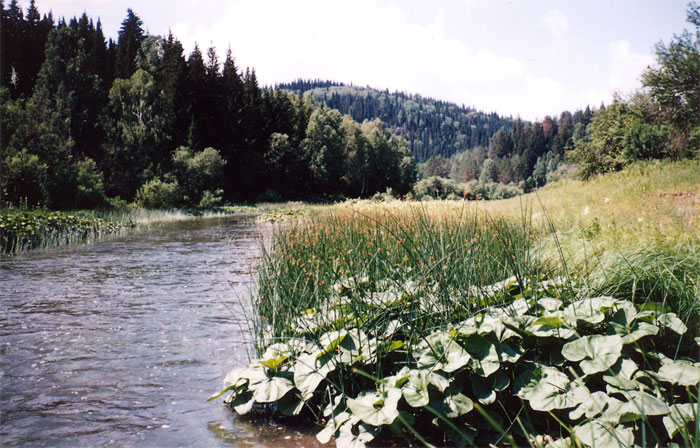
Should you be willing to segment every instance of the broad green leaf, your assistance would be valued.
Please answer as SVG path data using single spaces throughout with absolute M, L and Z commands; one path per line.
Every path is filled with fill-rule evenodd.
M 581 403 L 573 410 L 569 414 L 569 418 L 572 420 L 577 420 L 585 415 L 586 418 L 592 418 L 598 415 L 604 408 L 608 401 L 608 395 L 603 392 L 598 391 L 590 394 L 590 398 Z
M 277 401 L 281 398 L 288 392 L 294 388 L 294 383 L 289 379 L 278 376 L 273 376 L 262 382 L 251 388 L 254 392 L 254 400 L 259 403 L 273 402 Z
M 605 313 L 609 310 L 617 306 L 625 304 L 625 301 L 617 300 L 611 297 L 597 297 L 595 298 L 587 298 L 576 301 L 567 306 L 564 310 L 562 315 L 572 326 L 576 326 L 576 321 L 581 320 L 593 324 L 601 323 L 605 317 Z
M 634 442 L 634 436 L 631 429 L 621 426 L 613 425 L 607 422 L 596 420 L 591 421 L 573 428 L 574 434 L 580 441 L 588 446 L 601 448 L 610 447 L 623 448 L 632 447 Z
M 328 419 L 327 423 L 323 430 L 316 434 L 316 438 L 323 444 L 328 443 L 334 436 L 341 426 L 352 418 L 351 414 L 347 412 L 343 412 Z M 358 422 L 360 420 L 355 417 L 355 422 Z
M 623 391 L 624 396 L 629 400 L 627 403 L 630 408 L 641 415 L 653 416 L 669 414 L 670 410 L 669 406 L 662 400 L 648 393 L 638 390 Z
M 375 338 L 370 338 L 360 329 L 354 328 L 346 332 L 346 336 L 342 339 L 337 346 L 339 353 L 336 357 L 341 363 L 348 364 L 352 364 L 360 360 L 368 361 L 374 357 L 376 353 L 377 343 Z
M 502 373 L 498 372 L 488 379 L 492 380 L 492 386 L 494 390 L 498 391 L 502 391 L 506 389 L 510 384 L 510 378 Z
M 245 391 L 235 395 L 228 404 L 240 415 L 244 415 L 248 413 L 252 408 L 255 402 L 254 397 L 253 391 Z
M 394 375 L 386 377 L 382 380 L 383 386 L 389 388 L 401 388 L 409 379 L 415 370 L 411 370 L 405 365 L 401 370 Z
M 417 353 L 419 357 L 417 363 L 420 368 L 426 368 L 442 370 L 448 373 L 453 372 L 466 365 L 469 361 L 471 357 L 447 332 L 437 332 L 428 336 L 419 346 Z
M 427 405 L 429 402 L 429 396 L 428 389 L 429 379 L 428 381 L 429 372 L 422 370 L 411 370 L 407 381 L 403 386 L 401 390 L 404 398 L 409 405 L 413 407 L 421 407 Z
M 471 356 L 471 360 L 469 362 L 469 366 L 478 374 L 486 378 L 498 370 L 500 366 L 499 354 L 496 345 L 491 341 L 485 337 L 478 335 L 472 335 L 463 340 L 464 347 Z
M 632 378 L 634 374 L 638 369 L 638 367 L 636 363 L 630 359 L 622 359 L 621 362 L 616 363 L 616 365 L 611 368 L 611 372 L 615 375 L 604 375 L 603 380 L 607 383 L 616 388 L 622 390 L 632 390 L 640 388 L 642 384 Z
M 392 351 L 398 350 L 404 347 L 404 345 L 403 341 L 399 340 L 394 340 L 389 343 L 389 344 L 384 346 L 383 350 L 384 354 Z
M 303 408 L 305 400 L 300 397 L 297 393 L 286 393 L 277 403 L 277 407 L 282 414 L 286 416 L 294 416 L 299 414 Z
M 289 357 L 285 355 L 282 355 L 276 358 L 263 359 L 259 360 L 260 364 L 271 369 L 277 369 L 277 367 L 289 358 Z
M 682 404 L 678 404 L 670 406 L 670 413 L 663 417 L 663 423 L 668 433 L 670 438 L 673 438 L 676 433 L 686 427 L 687 424 L 693 421 L 697 418 L 695 404 L 691 403 L 686 403 Z
M 565 319 L 561 317 L 562 313 L 557 311 L 557 315 L 544 316 L 538 318 L 525 329 L 537 337 L 556 337 L 562 339 L 568 339 L 575 335 L 576 331 L 572 328 L 570 328 Z
M 580 367 L 585 374 L 589 375 L 607 370 L 617 361 L 621 354 L 622 346 L 622 338 L 616 335 L 610 336 L 594 335 L 580 338 L 566 344 L 562 347 L 562 355 L 570 361 L 580 361 Z
M 553 328 L 557 328 L 561 327 L 565 325 L 565 320 L 558 316 L 543 316 L 538 318 L 534 321 L 532 325 L 547 326 Z
M 540 379 L 534 388 L 520 395 L 523 398 L 528 401 L 532 409 L 538 411 L 550 411 L 556 409 L 566 409 L 571 408 L 589 399 L 590 393 L 587 388 L 577 381 L 570 381 L 566 375 L 556 369 L 545 367 L 543 369 L 544 377 Z
M 447 409 L 445 416 L 449 418 L 456 418 L 469 412 L 473 409 L 473 401 L 461 393 L 456 393 L 454 394 L 444 396 L 443 402 Z
M 294 377 L 293 375 L 294 384 L 301 393 L 304 400 L 308 400 L 312 397 L 318 386 L 325 377 L 336 368 L 336 364 L 332 359 L 332 357 L 328 354 L 318 357 L 317 353 L 301 355 L 294 364 Z
M 399 413 L 397 406 L 402 394 L 400 389 L 396 388 L 390 388 L 385 393 L 379 392 L 363 392 L 355 399 L 347 399 L 347 405 L 353 415 L 359 418 L 364 423 L 375 426 L 388 425 L 392 423 Z
M 629 326 L 622 325 L 615 322 L 610 322 L 610 326 L 616 334 L 622 337 L 623 344 L 628 344 L 636 341 L 645 336 L 656 335 L 659 330 L 657 326 L 643 321 L 637 321 Z
M 351 420 L 342 425 L 339 430 L 339 435 L 335 440 L 337 448 L 365 448 L 367 443 L 373 440 L 379 432 L 381 428 L 377 428 L 363 423 L 356 423 Z
M 475 398 L 483 405 L 488 405 L 494 403 L 496 399 L 496 391 L 492 387 L 491 382 L 487 379 L 482 378 L 476 375 L 472 375 L 470 379 L 473 393 Z
M 439 372 L 434 371 L 430 371 L 428 377 L 430 384 L 437 388 L 439 391 L 444 393 L 446 389 L 450 386 L 450 380 L 446 376 Z
M 673 384 L 678 384 L 684 386 L 692 386 L 700 384 L 700 363 L 693 363 L 682 360 L 674 361 L 670 360 L 663 363 L 658 373 L 659 379 L 669 382 Z
M 676 333 L 680 335 L 684 334 L 687 330 L 687 328 L 681 320 L 677 317 L 675 313 L 666 313 L 658 316 L 657 321 L 659 324 L 670 329 Z
M 343 340 L 347 335 L 347 330 L 340 330 L 323 334 L 319 339 L 320 344 L 323 349 L 317 356 L 321 356 L 327 353 L 334 353 L 338 346 Z
M 544 297 L 537 300 L 537 303 L 540 307 L 549 312 L 552 312 L 560 309 L 563 304 L 563 302 L 559 299 L 551 297 Z

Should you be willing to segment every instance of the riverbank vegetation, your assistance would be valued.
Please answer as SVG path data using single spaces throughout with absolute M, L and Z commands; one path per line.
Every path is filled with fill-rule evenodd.
M 339 446 L 383 445 L 398 437 L 406 444 L 454 445 L 597 446 L 666 445 L 697 446 L 698 420 L 700 281 L 700 204 L 694 205 L 700 173 L 698 161 L 641 163 L 592 181 L 567 181 L 526 197 L 494 202 L 441 201 L 403 202 L 354 201 L 315 211 L 302 220 L 289 222 L 272 235 L 262 259 L 255 301 L 258 357 L 249 366 L 235 370 L 224 380 L 231 406 L 240 414 L 264 410 L 320 423 L 319 441 L 334 439 Z

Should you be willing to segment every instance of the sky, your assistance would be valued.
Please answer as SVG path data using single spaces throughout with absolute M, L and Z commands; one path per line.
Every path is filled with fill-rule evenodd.
M 100 18 L 106 36 L 115 39 L 129 7 L 140 17 L 149 34 L 166 36 L 169 30 L 181 41 L 188 55 L 197 42 L 203 53 L 213 45 L 222 61 L 229 47 L 239 68 L 253 67 L 261 85 L 272 85 L 297 79 L 324 79 L 427 96 L 472 107 L 481 111 L 534 120 L 585 107 L 611 103 L 614 92 L 628 94 L 641 86 L 640 76 L 644 69 L 655 62 L 654 47 L 660 41 L 667 42 L 686 28 L 686 0 L 241 0 L 143 0 L 133 1 L 95 0 L 35 0 L 41 14 L 52 11 L 55 18 L 79 16 L 85 11 L 92 19 Z M 18 1 L 25 9 L 30 0 Z

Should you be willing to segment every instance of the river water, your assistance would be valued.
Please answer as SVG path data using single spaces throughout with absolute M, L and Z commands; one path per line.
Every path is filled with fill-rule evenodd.
M 207 397 L 221 388 L 223 378 L 230 369 L 247 364 L 251 338 L 247 323 L 249 296 L 260 246 L 255 220 L 249 217 L 195 219 L 159 225 L 147 230 L 86 245 L 32 252 L 18 256 L 0 258 L 0 301 L 3 315 L 0 324 L 0 444 L 4 446 L 306 446 L 319 445 L 307 431 L 295 430 L 267 419 L 253 423 L 235 417 L 220 401 L 206 402 Z

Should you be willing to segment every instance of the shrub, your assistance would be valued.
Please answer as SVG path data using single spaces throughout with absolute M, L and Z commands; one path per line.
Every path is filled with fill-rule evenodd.
M 181 192 L 177 181 L 167 182 L 157 178 L 149 181 L 142 185 L 137 192 L 136 197 L 136 201 L 139 206 L 146 208 L 174 208 L 182 199 Z

